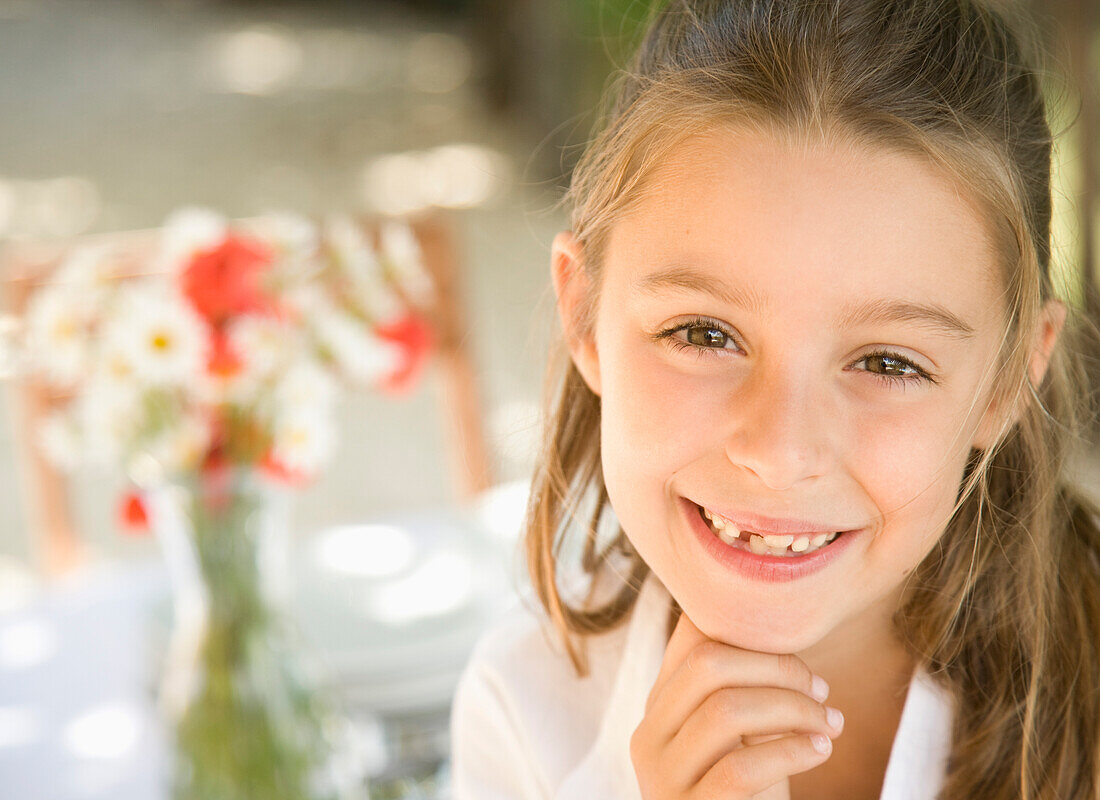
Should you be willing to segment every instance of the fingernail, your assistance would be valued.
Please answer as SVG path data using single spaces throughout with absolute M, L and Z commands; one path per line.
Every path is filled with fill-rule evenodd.
M 838 732 L 842 729 L 844 722 L 843 714 L 837 708 L 827 707 L 826 710 L 826 716 L 829 727 Z
M 813 674 L 811 692 L 811 696 L 817 701 L 822 702 L 826 699 L 829 693 L 829 686 L 825 680 L 819 676 Z
M 831 750 L 831 740 L 826 736 L 819 734 L 810 735 L 811 742 L 814 750 L 820 754 L 828 754 Z

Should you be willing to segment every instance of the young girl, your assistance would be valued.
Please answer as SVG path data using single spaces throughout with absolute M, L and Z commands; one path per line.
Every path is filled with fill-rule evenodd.
M 621 81 L 606 128 L 592 143 L 573 177 L 573 229 L 555 239 L 551 267 L 568 352 L 529 509 L 525 545 L 539 613 L 516 610 L 481 641 L 461 681 L 453 710 L 453 774 L 456 800 L 562 800 L 795 798 L 991 800 L 1100 797 L 1100 539 L 1095 512 L 1062 474 L 1084 414 L 1066 306 L 1051 296 L 1051 137 L 1038 81 L 1019 40 L 997 13 L 974 0 L 674 0 L 655 16 L 633 69 Z M 563 563 L 578 537 L 584 542 L 579 574 Z

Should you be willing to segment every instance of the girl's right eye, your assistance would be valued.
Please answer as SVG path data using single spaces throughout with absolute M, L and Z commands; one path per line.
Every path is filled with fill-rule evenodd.
M 713 320 L 695 319 L 671 327 L 658 332 L 653 338 L 665 341 L 676 350 L 690 350 L 701 355 L 705 353 L 709 354 L 726 349 L 731 345 L 736 349 L 733 333 Z

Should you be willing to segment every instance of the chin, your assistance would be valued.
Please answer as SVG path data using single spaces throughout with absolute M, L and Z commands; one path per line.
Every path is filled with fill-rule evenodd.
M 692 613 L 693 608 L 681 605 L 700 631 L 714 640 L 743 649 L 776 654 L 796 653 L 808 649 L 822 640 L 830 631 L 824 620 L 813 620 L 804 618 L 792 619 L 790 614 L 761 611 L 742 612 L 735 617 L 722 617 L 717 615 L 714 609 L 700 609 L 697 615 Z

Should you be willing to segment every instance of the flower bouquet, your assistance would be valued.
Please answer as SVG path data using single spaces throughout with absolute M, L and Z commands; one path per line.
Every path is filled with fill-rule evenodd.
M 284 214 L 233 224 L 207 210 L 187 210 L 171 215 L 147 254 L 135 260 L 107 244 L 77 248 L 29 298 L 22 335 L 27 367 L 61 398 L 38 434 L 45 455 L 63 469 L 89 464 L 121 468 L 133 486 L 120 501 L 120 519 L 129 530 L 152 529 L 161 540 L 175 593 L 175 620 L 161 691 L 162 702 L 176 724 L 175 794 L 180 798 L 292 800 L 324 796 L 325 714 L 294 665 L 279 604 L 278 563 L 286 561 L 287 493 L 315 479 L 334 449 L 334 403 L 342 385 L 402 393 L 414 384 L 432 348 L 432 333 L 418 310 L 429 307 L 433 290 L 411 228 L 399 222 L 384 223 L 375 235 L 347 217 L 317 223 Z

